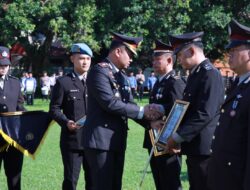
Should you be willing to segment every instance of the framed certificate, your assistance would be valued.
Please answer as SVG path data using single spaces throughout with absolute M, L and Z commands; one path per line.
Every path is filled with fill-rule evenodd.
M 189 105 L 189 102 L 178 100 L 176 100 L 167 118 L 165 123 L 158 136 L 155 143 L 156 145 L 157 146 L 161 148 L 165 148 L 168 140 L 172 133 L 176 131 Z
M 152 129 L 150 130 L 149 131 L 150 139 L 154 149 L 154 156 L 159 156 L 165 154 L 166 154 L 166 152 L 164 148 L 157 146 L 155 146 L 155 142 L 157 138 L 160 133 L 160 130 L 156 129 Z

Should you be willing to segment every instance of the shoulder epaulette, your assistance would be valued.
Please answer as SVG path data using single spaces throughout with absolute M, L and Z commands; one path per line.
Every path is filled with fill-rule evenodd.
M 209 64 L 207 63 L 202 66 L 205 70 L 211 70 L 212 68 L 213 67 Z
M 104 62 L 100 62 L 99 64 L 98 62 L 98 65 L 104 68 L 105 68 L 109 67 L 110 69 L 110 65 L 108 63 Z
M 8 75 L 9 78 L 11 78 L 19 80 L 18 78 L 11 75 Z
M 177 75 L 173 76 L 173 78 L 177 79 L 175 80 L 181 79 L 181 77 Z
M 244 81 L 244 85 L 245 84 L 249 83 L 250 79 L 250 77 L 249 77 Z
M 75 77 L 76 76 L 74 72 L 70 72 L 72 73 L 67 73 L 64 75 L 57 78 L 69 77 L 73 77 L 71 76 Z

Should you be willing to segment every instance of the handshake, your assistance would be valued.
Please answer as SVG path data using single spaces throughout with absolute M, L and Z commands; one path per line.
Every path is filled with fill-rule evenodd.
M 145 106 L 144 107 L 144 118 L 147 120 L 152 121 L 157 120 L 163 117 L 165 112 L 164 107 L 162 105 L 158 104 L 149 104 Z

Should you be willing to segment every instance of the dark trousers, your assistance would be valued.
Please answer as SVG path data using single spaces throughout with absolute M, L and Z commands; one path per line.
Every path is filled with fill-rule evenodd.
M 136 89 L 131 87 L 131 90 L 133 98 L 137 97 L 136 96 Z
M 143 98 L 144 86 L 142 85 L 138 85 L 137 89 L 138 95 L 138 100 L 140 100 L 140 102 Z
M 180 175 L 181 171 L 181 156 L 179 155 L 175 155 L 171 156 L 167 155 L 156 156 L 152 156 L 150 163 L 151 169 L 152 171 L 155 184 L 157 190 L 182 190 L 181 183 Z
M 188 173 L 189 182 L 190 186 L 190 190 L 208 190 L 207 183 L 208 172 L 208 168 L 209 160 L 210 156 L 188 156 L 187 154 L 187 159 L 186 161 Z
M 34 95 L 35 94 L 26 94 L 26 97 L 27 105 L 33 105 Z
M 42 95 L 42 100 L 44 100 L 48 101 L 49 99 L 49 95 Z
M 13 147 L 9 146 L 7 149 L 2 152 L 0 152 L 0 164 L 3 161 L 5 172 L 5 174 L 7 178 L 8 189 L 11 190 L 20 190 L 21 188 L 21 174 L 23 162 L 23 154 L 19 151 L 17 150 Z
M 86 161 L 84 154 L 84 152 L 79 150 L 71 150 L 64 148 L 61 147 L 61 151 L 64 168 L 64 178 L 63 182 L 62 187 L 63 190 L 76 190 L 77 183 L 78 181 L 81 168 L 81 166 L 83 167 L 85 178 L 85 188 L 86 190 L 90 190 L 91 188 L 91 181 L 89 175 L 89 168 Z
M 124 160 L 125 152 L 121 152 L 105 151 L 93 149 L 86 149 L 84 150 L 86 158 L 90 168 L 91 168 L 90 172 L 93 186 L 93 190 L 121 190 L 122 186 L 122 177 L 124 164 Z

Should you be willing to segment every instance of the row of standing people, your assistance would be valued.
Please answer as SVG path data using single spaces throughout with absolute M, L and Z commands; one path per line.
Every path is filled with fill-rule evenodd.
M 128 79 L 133 97 L 137 97 L 139 101 L 142 101 L 144 93 L 144 89 L 145 85 L 144 86 L 145 80 L 145 75 L 143 73 L 142 69 L 139 68 L 138 71 L 138 75 L 137 73 L 135 77 L 133 71 L 129 72 Z M 146 82 L 146 84 L 148 92 L 150 92 L 152 90 L 155 83 L 157 79 L 153 71 L 152 71 Z
M 127 77 L 123 72 L 129 65 L 136 53 L 136 49 L 142 38 L 136 38 L 114 33 L 108 56 L 104 61 L 95 65 L 89 72 L 86 81 L 86 75 L 91 62 L 92 50 L 85 44 L 74 44 L 71 49 L 71 60 L 74 66 L 74 71 L 58 80 L 53 91 L 50 106 L 50 115 L 62 126 L 60 144 L 64 167 L 64 174 L 63 189 L 75 189 L 79 175 L 80 168 L 83 163 L 85 171 L 86 189 L 121 189 L 128 127 L 127 118 L 133 119 L 144 127 L 146 131 L 144 144 L 146 148 L 150 149 L 152 145 L 147 144 L 147 131 L 151 128 L 161 128 L 163 122 L 161 118 L 169 112 L 175 100 L 180 99 L 191 103 L 178 129 L 170 138 L 167 143 L 166 150 L 170 154 L 151 159 L 151 166 L 157 189 L 181 189 L 180 178 L 180 151 L 187 156 L 187 166 L 190 189 L 194 190 L 207 189 L 240 189 L 245 190 L 249 189 L 249 148 L 248 144 L 249 112 L 250 53 L 250 29 L 232 20 L 230 27 L 232 32 L 230 36 L 230 43 L 227 47 L 230 55 L 229 63 L 231 68 L 239 75 L 239 82 L 232 88 L 224 101 L 224 87 L 222 78 L 219 72 L 204 55 L 202 40 L 203 32 L 193 33 L 186 33 L 182 35 L 169 35 L 171 46 L 160 42 L 154 52 L 153 67 L 160 77 L 157 81 L 150 95 L 150 104 L 143 107 L 137 106 L 133 101 Z M 179 78 L 174 76 L 172 67 L 176 57 L 183 68 L 191 71 L 186 84 Z M 4 160 L 6 174 L 8 178 L 8 184 L 14 182 L 7 173 L 10 172 L 6 166 L 8 152 L 0 153 L 0 158 Z M 83 128 L 78 122 L 84 115 L 88 115 Z M 20 171 L 18 181 L 20 186 Z
M 37 86 L 37 79 L 34 77 L 32 72 L 23 72 L 23 74 L 21 78 L 20 77 L 21 89 L 22 93 L 27 103 L 27 105 L 33 105 L 34 103 L 34 96 L 36 92 Z M 57 78 L 63 76 L 63 71 L 60 70 L 57 76 L 54 72 L 51 76 L 48 76 L 47 71 L 44 71 L 43 73 L 41 78 L 40 76 L 40 87 L 42 98 L 42 100 L 49 100 L 49 96 L 52 91 L 55 84 Z

